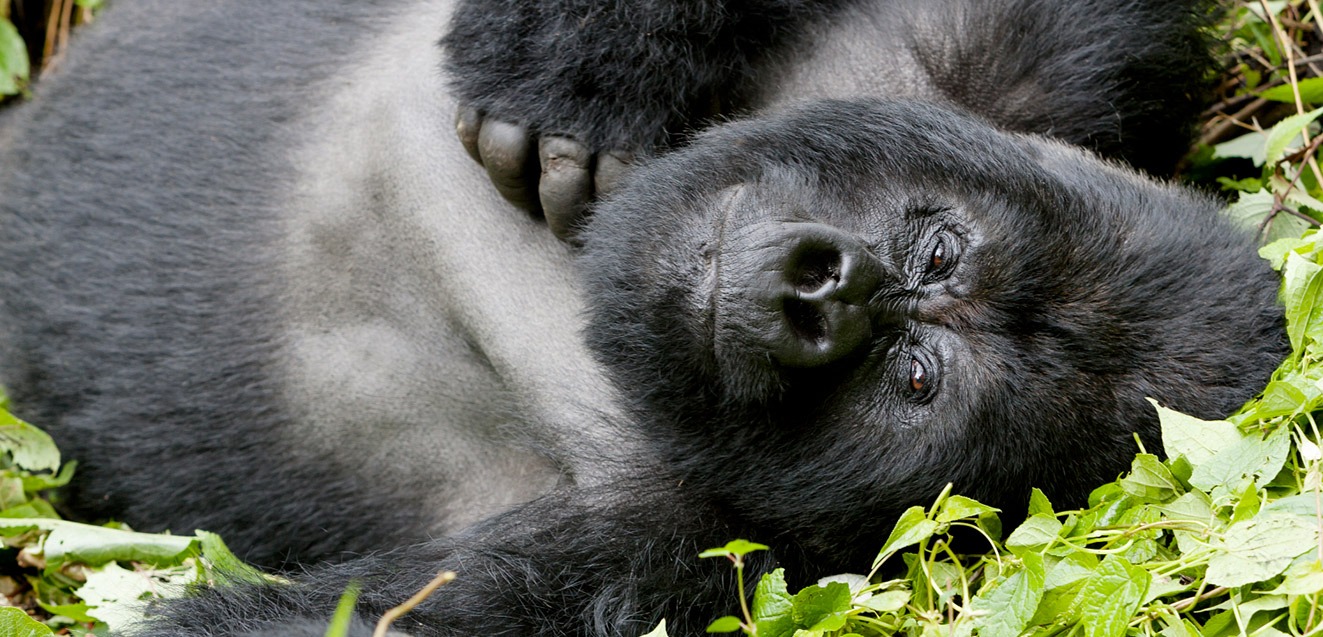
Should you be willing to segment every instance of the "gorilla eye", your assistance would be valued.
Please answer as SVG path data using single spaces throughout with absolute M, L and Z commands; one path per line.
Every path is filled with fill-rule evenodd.
M 923 277 L 925 283 L 931 283 L 942 279 L 949 275 L 954 268 L 956 258 L 958 254 L 958 245 L 951 236 L 944 232 L 937 235 L 928 260 L 924 267 Z
M 910 388 L 917 394 L 921 394 L 926 387 L 928 382 L 927 371 L 921 362 L 916 359 L 911 359 L 909 382 Z

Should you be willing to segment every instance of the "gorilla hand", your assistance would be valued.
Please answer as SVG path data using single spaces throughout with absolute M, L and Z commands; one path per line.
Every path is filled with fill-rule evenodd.
M 485 167 L 494 185 L 505 198 L 521 208 L 541 210 L 552 232 L 562 240 L 570 240 L 585 217 L 589 201 L 609 192 L 633 160 L 633 153 L 622 149 L 594 152 L 571 136 L 547 135 L 535 138 L 525 126 L 495 119 L 486 119 L 475 107 L 460 106 L 454 126 L 468 154 Z
M 838 4 L 841 0 L 622 0 L 461 0 L 442 44 L 447 52 L 445 64 L 461 106 L 456 128 L 470 154 L 486 167 L 496 187 L 507 199 L 525 208 L 543 210 L 553 231 L 563 239 L 571 236 L 589 201 L 609 189 L 634 156 L 663 146 L 732 99 L 738 85 L 749 73 L 756 53 L 793 36 L 796 27 Z

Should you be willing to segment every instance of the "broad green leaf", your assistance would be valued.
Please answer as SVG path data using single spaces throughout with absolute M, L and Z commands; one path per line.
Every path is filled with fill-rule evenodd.
M 1171 502 L 1154 506 L 1168 520 L 1194 522 L 1199 525 L 1192 525 L 1190 530 L 1176 529 L 1171 530 L 1182 553 L 1189 553 L 1195 550 L 1206 541 L 1207 532 L 1199 526 L 1212 524 L 1214 514 L 1211 502 L 1207 494 L 1200 491 L 1191 491 Z
M 1242 135 L 1225 142 L 1213 146 L 1213 158 L 1217 159 L 1234 158 L 1242 158 L 1251 160 L 1257 166 L 1261 166 L 1265 163 L 1267 136 L 1264 132 L 1254 131 Z
M 1273 126 L 1268 132 L 1268 138 L 1265 144 L 1265 164 L 1273 165 L 1280 161 L 1293 141 L 1300 138 L 1301 131 L 1316 119 L 1323 113 L 1323 107 L 1306 113 L 1295 115 L 1285 118 Z
M 879 593 L 872 596 L 862 602 L 861 606 L 875 611 L 881 613 L 887 613 L 900 611 L 908 604 L 912 596 L 911 592 L 907 590 L 892 590 Z
M 1233 587 L 1267 580 L 1283 572 L 1296 557 L 1315 547 L 1318 538 L 1316 525 L 1296 516 L 1273 516 L 1257 518 L 1232 525 L 1222 537 L 1211 544 L 1215 552 L 1209 560 L 1206 578 L 1211 585 Z
M 1120 480 L 1121 487 L 1126 492 L 1144 502 L 1161 503 L 1175 498 L 1184 491 L 1181 486 L 1157 457 L 1150 454 L 1137 454 L 1133 461 L 1130 474 Z
M 848 586 L 839 582 L 832 582 L 824 586 L 809 586 L 794 595 L 792 612 L 796 625 L 810 631 L 836 631 L 844 627 L 847 613 L 852 609 L 852 596 Z
M 1154 399 L 1148 399 L 1158 412 L 1164 449 L 1169 457 L 1183 456 L 1194 466 L 1202 465 L 1219 452 L 1238 443 L 1244 437 L 1235 426 L 1228 421 L 1206 421 L 1161 406 Z
M 989 591 L 975 596 L 972 607 L 981 613 L 974 619 L 974 626 L 978 628 L 980 637 L 1015 637 L 1021 633 L 1034 615 L 1043 596 L 1045 579 L 1041 557 L 1035 554 L 1028 554 L 1022 557 L 1024 566 Z
M 1283 581 L 1270 593 L 1301 596 L 1312 595 L 1323 591 L 1323 564 L 1314 552 L 1308 552 L 1294 559 L 1290 565 L 1285 569 Z
M 12 416 L 8 411 L 0 410 L 0 452 L 8 451 L 17 467 L 30 471 L 58 471 L 60 462 L 60 454 L 53 441 L 46 433 Z
M 13 24 L 4 18 L 0 18 L 0 96 L 18 94 L 28 82 L 30 74 L 30 63 L 27 53 L 26 46 Z
M 21 609 L 13 607 L 0 607 L 0 635 L 7 637 L 54 637 L 54 632 L 48 627 L 34 620 Z
M 62 487 L 69 483 L 72 479 L 77 462 L 69 461 L 55 474 L 46 473 L 32 474 L 22 476 L 23 489 L 28 492 L 34 492 Z
M 1024 552 L 1038 552 L 1043 547 L 1055 541 L 1063 528 L 1062 524 L 1056 517 L 1040 514 L 1029 518 L 1013 531 L 1004 544 L 1011 550 L 1022 557 Z
M 44 520 L 42 527 L 51 529 L 43 545 L 45 557 L 50 566 L 73 562 L 95 566 L 114 561 L 132 561 L 169 567 L 197 554 L 199 541 L 193 537 L 139 533 L 89 525 L 55 520 Z M 0 520 L 0 524 L 7 523 L 7 520 Z
M 724 616 L 712 622 L 706 627 L 706 632 L 711 633 L 726 633 L 738 631 L 741 627 L 741 622 L 738 617 L 730 616 Z
M 1061 558 L 1052 558 L 1047 564 L 1047 571 L 1044 586 L 1046 590 L 1068 587 L 1092 575 L 1098 564 L 1098 558 L 1093 554 L 1081 552 L 1074 552 Z
M 915 506 L 906 510 L 899 519 L 873 563 L 874 568 L 889 556 L 900 550 L 919 543 L 931 537 L 938 527 L 938 523 L 927 519 L 923 507 Z
M 753 602 L 752 617 L 757 627 L 758 634 L 763 637 L 779 637 L 793 634 L 796 627 L 793 615 L 793 600 L 788 592 L 783 569 L 778 568 L 764 575 L 755 589 Z
M 75 592 L 91 607 L 88 611 L 89 615 L 107 624 L 113 634 L 127 634 L 132 626 L 142 620 L 143 600 L 158 596 L 171 597 L 182 596 L 187 586 L 198 581 L 198 569 L 190 565 L 177 566 L 172 568 L 159 570 L 150 569 L 128 570 L 113 562 L 90 573 L 85 584 Z
M 1236 201 L 1224 209 L 1223 214 L 1234 223 L 1248 232 L 1259 232 L 1260 228 L 1272 217 L 1265 240 L 1269 242 L 1286 237 L 1295 237 L 1308 227 L 1306 223 L 1292 215 L 1274 214 L 1276 207 L 1276 200 L 1271 192 L 1264 190 L 1254 192 L 1240 192 Z
M 1323 102 L 1323 78 L 1304 78 L 1297 83 L 1299 90 L 1301 101 L 1306 104 L 1312 104 Z M 1259 95 L 1264 99 L 1291 104 L 1295 104 L 1295 94 L 1290 84 L 1284 84 L 1262 91 Z
M 958 495 L 952 495 L 943 502 L 936 519 L 937 523 L 946 523 L 967 518 L 975 518 L 985 514 L 999 511 L 998 509 L 983 504 L 973 499 Z
M 1116 555 L 1109 555 L 1100 563 L 1093 576 L 1086 581 L 1076 598 L 1076 616 L 1081 618 L 1085 637 L 1120 637 L 1124 635 L 1130 620 L 1147 594 L 1151 579 L 1147 571 L 1132 564 L 1124 558 Z
M 1233 507 L 1233 511 L 1230 522 L 1234 523 L 1252 519 L 1259 511 L 1261 502 L 1256 485 L 1249 481 Z
M 1273 241 L 1259 248 L 1258 253 L 1260 257 L 1270 262 L 1275 270 L 1281 270 L 1289 253 L 1313 244 L 1313 240 L 1296 237 L 1290 237 Z
M 1293 373 L 1271 381 L 1264 390 L 1252 413 L 1255 418 L 1265 420 L 1277 416 L 1312 411 L 1323 398 L 1323 392 L 1314 381 L 1298 373 Z M 1304 336 L 1313 341 L 1319 341 L 1323 334 L 1323 312 L 1310 312 L 1308 317 L 1301 317 L 1309 322 L 1304 326 Z M 1323 276 L 1315 278 L 1314 286 L 1323 290 Z
M 1283 271 L 1282 299 L 1286 307 L 1287 329 L 1293 350 L 1299 351 L 1303 346 L 1305 333 L 1315 313 L 1323 310 L 1316 302 L 1319 298 L 1320 278 L 1319 273 L 1323 268 L 1297 253 L 1288 253 Z
M 1042 514 L 1050 516 L 1055 516 L 1055 512 L 1050 501 L 1044 493 L 1036 487 L 1031 489 L 1031 494 L 1028 509 L 1028 515 L 1031 516 Z
M 1206 462 L 1195 467 L 1190 479 L 1192 485 L 1209 492 L 1219 487 L 1223 489 L 1237 487 L 1243 478 L 1252 478 L 1259 489 L 1267 484 L 1282 468 L 1290 449 L 1289 430 L 1284 427 L 1261 439 L 1256 436 L 1246 436 L 1234 445 L 1221 451 Z

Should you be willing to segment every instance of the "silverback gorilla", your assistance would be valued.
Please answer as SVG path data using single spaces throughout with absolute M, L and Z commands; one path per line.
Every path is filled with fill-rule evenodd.
M 356 631 L 446 567 L 460 576 L 395 625 L 413 635 L 640 635 L 666 617 L 673 635 L 696 635 L 734 600 L 728 568 L 695 560 L 698 550 L 744 536 L 773 545 L 751 572 L 780 564 L 796 582 L 864 567 L 903 507 L 929 501 L 944 484 L 1016 514 L 1034 485 L 1068 502 L 1127 467 L 1137 433 L 1149 449 L 1161 448 L 1148 398 L 1210 418 L 1235 408 L 1261 385 L 1286 349 L 1272 272 L 1254 254 L 1252 239 L 1219 219 L 1217 201 L 1151 179 L 1091 152 L 1160 173 L 1181 153 L 1208 58 L 1198 27 L 1201 3 L 1166 0 L 497 0 L 293 1 L 118 0 L 81 37 L 61 69 L 42 80 L 36 99 L 5 114 L 0 142 L 0 375 L 21 415 L 48 428 L 81 467 L 66 504 L 84 518 L 115 516 L 143 529 L 218 530 L 244 557 L 270 567 L 324 561 L 283 586 L 225 588 L 159 607 L 143 635 L 318 635 L 350 578 L 364 583 Z M 625 153 L 650 156 L 620 178 Z M 714 113 L 730 121 L 685 137 Z M 536 211 L 579 244 L 558 242 Z M 579 204 L 610 189 L 588 217 Z

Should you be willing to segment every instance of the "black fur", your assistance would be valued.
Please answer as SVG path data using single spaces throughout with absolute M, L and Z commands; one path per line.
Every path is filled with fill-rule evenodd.
M 754 85 L 770 80 L 761 71 L 770 59 L 796 56 L 796 42 L 807 24 L 829 19 L 846 7 L 870 4 L 869 0 L 665 0 L 627 3 L 615 8 L 595 0 L 465 2 L 446 39 L 447 65 L 456 91 L 468 104 L 529 127 L 534 134 L 571 134 L 594 151 L 615 148 L 645 150 L 665 142 L 714 112 L 745 112 Z M 1073 3 L 1067 8 L 1052 0 L 973 2 L 961 0 L 894 2 L 897 21 L 923 27 L 901 35 L 943 97 L 1006 130 L 1052 135 L 1157 174 L 1168 174 L 1182 155 L 1210 78 L 1208 34 L 1200 29 L 1208 15 L 1208 3 L 1200 1 L 1117 0 Z
M 392 459 L 336 452 L 287 434 L 310 431 L 285 386 L 281 235 L 308 156 L 288 152 L 319 130 L 300 117 L 341 107 L 326 95 L 373 45 L 389 46 L 408 2 L 226 3 L 120 0 L 85 37 L 63 77 L 47 78 L 36 103 L 7 119 L 0 162 L 0 371 L 22 414 L 49 428 L 82 467 L 69 503 L 83 516 L 119 515 L 142 527 L 219 530 L 245 557 L 267 564 L 314 561 L 400 546 L 393 551 L 310 568 L 287 586 L 229 588 L 158 606 L 142 635 L 317 635 L 350 579 L 364 582 L 355 635 L 445 567 L 460 576 L 396 625 L 414 635 L 640 635 L 665 617 L 673 635 L 692 635 L 736 605 L 729 566 L 695 554 L 738 536 L 765 542 L 747 576 L 783 565 L 794 585 L 834 572 L 862 570 L 902 508 L 928 502 L 944 484 L 1017 515 L 1034 485 L 1066 505 L 1127 467 L 1137 432 L 1150 450 L 1161 447 L 1148 397 L 1207 418 L 1230 411 L 1258 390 L 1286 349 L 1273 272 L 1254 255 L 1252 239 L 1217 217 L 1218 202 L 1103 161 L 1044 134 L 1160 170 L 1169 167 L 1184 141 L 1207 63 L 1196 2 L 998 0 L 859 2 L 464 2 L 446 41 L 451 79 L 467 102 L 538 132 L 570 133 L 598 148 L 662 145 L 708 110 L 751 112 L 639 167 L 594 214 L 578 264 L 589 308 L 588 345 L 621 392 L 623 405 L 588 405 L 615 419 L 621 438 L 577 445 L 512 397 L 457 396 L 510 412 L 513 426 L 548 432 L 537 451 L 567 467 L 552 492 L 447 537 L 424 541 L 442 514 L 413 504 L 453 486 L 373 479 Z M 880 48 L 913 53 L 930 89 L 905 102 L 864 98 L 768 107 L 755 97 L 843 16 L 862 9 L 882 16 Z M 382 226 L 418 200 L 391 179 L 420 181 L 413 157 L 386 154 L 347 195 Z M 481 348 L 488 335 L 445 314 L 421 340 L 458 338 L 485 370 L 507 371 Z M 642 440 L 597 479 L 579 479 L 573 461 Z M 350 158 L 382 151 L 357 133 L 379 122 L 332 120 Z M 432 263 L 381 253 L 405 282 L 425 277 Z M 544 310 L 515 297 L 504 309 L 536 324 Z M 500 249 L 558 251 L 520 233 Z M 365 422 L 363 436 L 390 440 L 397 423 Z M 788 296 L 759 276 L 785 273 L 802 294 Z M 367 95 L 386 105 L 380 120 L 396 122 L 393 95 Z M 422 239 L 463 242 L 462 218 L 452 233 Z M 364 271 L 360 285 L 394 287 Z M 804 266 L 805 253 L 837 264 Z M 467 200 L 465 191 L 420 194 Z

